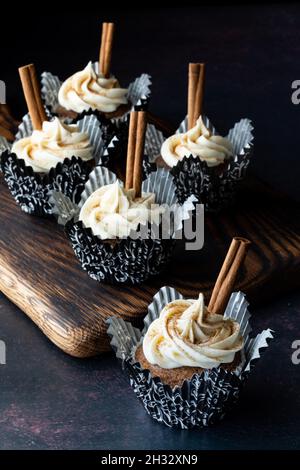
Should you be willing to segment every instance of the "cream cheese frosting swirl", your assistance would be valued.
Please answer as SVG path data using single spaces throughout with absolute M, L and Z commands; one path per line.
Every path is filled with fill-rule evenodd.
M 24 159 L 26 166 L 31 166 L 35 172 L 47 172 L 65 159 L 73 156 L 78 157 L 85 161 L 93 158 L 93 148 L 90 143 L 88 134 L 80 131 L 78 125 L 66 125 L 57 118 L 51 121 L 43 121 L 42 130 L 34 130 L 31 136 L 23 138 L 15 142 L 12 147 L 12 152 L 16 154 L 18 158 Z
M 162 368 L 169 369 L 185 366 L 198 367 L 209 369 L 216 367 L 223 363 L 231 363 L 234 359 L 235 354 L 243 348 L 243 339 L 240 333 L 239 324 L 220 315 L 209 313 L 205 307 L 203 294 L 200 294 L 198 300 L 175 300 L 166 305 L 161 312 L 159 318 L 152 322 L 143 340 L 143 351 L 148 362 Z
M 65 109 L 74 111 L 78 113 L 92 109 L 107 113 L 116 111 L 119 106 L 128 103 L 127 96 L 128 89 L 120 88 L 118 80 L 114 77 L 106 78 L 102 75 L 95 72 L 91 62 L 82 70 L 76 73 L 67 79 L 62 85 L 58 94 L 58 101 Z
M 231 143 L 227 138 L 212 134 L 210 130 L 204 124 L 201 116 L 200 116 L 195 126 L 187 132 L 173 135 L 164 141 L 161 148 L 161 156 L 170 167 L 175 166 L 179 160 L 190 156 L 199 157 L 201 161 L 206 161 L 208 166 L 213 167 L 222 163 L 233 155 L 233 148 Z
M 94 235 L 98 236 L 102 239 L 110 239 L 118 237 L 120 238 L 129 236 L 131 230 L 136 230 L 139 224 L 145 225 L 148 221 L 151 222 L 159 223 L 160 215 L 163 211 L 163 207 L 155 204 L 155 195 L 152 193 L 143 193 L 141 197 L 135 199 L 135 193 L 133 189 L 125 190 L 117 180 L 115 183 L 101 187 L 91 194 L 82 207 L 79 216 L 85 227 L 90 227 Z

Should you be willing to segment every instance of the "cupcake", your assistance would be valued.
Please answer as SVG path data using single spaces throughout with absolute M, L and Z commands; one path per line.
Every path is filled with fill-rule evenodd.
M 60 223 L 65 225 L 65 231 L 82 266 L 93 279 L 101 282 L 135 284 L 143 282 L 151 276 L 159 274 L 167 264 L 171 257 L 174 248 L 176 231 L 182 228 L 183 220 L 188 219 L 193 208 L 193 199 L 188 200 L 185 207 L 177 206 L 171 176 L 164 170 L 158 170 L 142 183 L 142 161 L 144 136 L 146 125 L 144 112 L 134 112 L 131 121 L 137 125 L 135 136 L 131 134 L 128 145 L 127 166 L 125 186 L 117 176 L 104 167 L 96 167 L 90 175 L 78 205 L 73 204 L 59 192 L 53 192 L 52 197 L 54 209 Z M 162 230 L 162 225 L 167 219 L 173 221 L 168 227 L 168 232 Z M 135 127 L 131 124 L 131 130 Z
M 201 375 L 204 371 L 219 367 L 227 371 L 236 372 L 241 364 L 241 352 L 244 347 L 244 341 L 240 331 L 239 323 L 231 319 L 226 319 L 221 315 L 210 313 L 204 303 L 204 295 L 200 293 L 197 300 L 186 299 L 177 299 L 164 306 L 157 319 L 152 322 L 147 330 L 142 342 L 137 348 L 135 354 L 135 360 L 140 364 L 142 368 L 150 371 L 152 377 L 159 377 L 162 382 L 172 388 L 182 386 L 185 380 L 190 380 L 195 373 Z
M 175 167 L 184 157 L 191 157 L 206 163 L 209 168 L 216 168 L 219 174 L 224 169 L 228 160 L 232 160 L 234 153 L 234 149 L 233 145 L 228 138 L 213 134 L 211 130 L 204 123 L 202 116 L 201 116 L 196 120 L 196 125 L 186 132 L 178 133 L 167 138 L 162 145 L 161 150 L 161 155 L 166 164 L 171 168 Z
M 155 205 L 155 193 L 144 193 L 137 197 L 134 189 L 125 190 L 120 180 L 116 180 L 115 182 L 101 187 L 94 191 L 87 199 L 81 208 L 79 215 L 79 219 L 85 228 L 90 228 L 94 236 L 98 236 L 103 240 L 111 241 L 116 238 L 122 239 L 130 236 L 131 231 L 136 231 L 140 224 L 145 225 L 150 221 L 159 225 L 160 220 L 160 216 L 163 212 L 163 207 Z
M 13 143 L 11 152 L 15 154 L 18 159 L 24 160 L 25 166 L 33 168 L 34 173 L 43 175 L 48 174 L 51 168 L 55 168 L 57 164 L 63 162 L 65 158 L 70 159 L 75 155 L 85 162 L 94 163 L 93 148 L 90 142 L 89 135 L 81 131 L 78 125 L 68 125 L 59 120 L 56 116 L 50 121 L 43 121 L 41 130 L 36 129 L 28 136 L 21 138 Z
M 16 201 L 25 212 L 38 215 L 52 215 L 52 210 L 48 194 L 51 189 L 61 190 L 74 201 L 77 201 L 91 170 L 100 159 L 103 152 L 103 144 L 98 120 L 93 116 L 87 117 L 75 124 L 66 124 L 56 117 L 53 118 L 45 112 L 38 90 L 38 85 L 33 65 L 21 68 L 20 72 L 25 96 L 30 114 L 24 117 L 12 146 L 2 138 L 1 145 L 1 168 L 9 188 Z
M 236 241 L 232 243 L 230 256 L 233 255 L 233 259 L 228 266 L 229 256 L 221 271 L 207 308 L 201 293 L 197 299 L 186 299 L 172 287 L 161 287 L 148 308 L 148 315 L 144 318 L 144 331 L 139 331 L 130 324 L 119 318 L 110 318 L 108 330 L 113 348 L 129 374 L 131 386 L 149 415 L 154 419 L 167 425 L 184 429 L 213 424 L 222 418 L 237 400 L 241 390 L 254 364 L 273 336 L 271 330 L 265 330 L 254 338 L 250 338 L 250 331 L 248 305 L 244 294 L 240 292 L 231 293 L 232 286 L 236 278 L 236 271 L 245 255 L 245 245 L 241 242 Z M 224 310 L 221 314 L 216 312 L 225 304 Z M 237 248 L 234 254 L 232 248 Z
M 131 106 L 127 97 L 128 89 L 120 87 L 118 80 L 113 75 L 106 78 L 104 74 L 96 70 L 93 66 L 91 60 L 83 70 L 76 73 L 64 81 L 58 92 L 58 101 L 61 108 L 77 113 L 76 115 L 89 111 L 102 113 L 108 119 L 120 117 L 130 110 Z
M 110 130 L 110 124 L 114 123 L 114 132 L 117 129 L 119 124 L 126 119 L 132 109 L 142 110 L 146 108 L 150 95 L 150 85 L 151 83 L 149 75 L 143 74 L 126 87 L 121 86 L 119 81 L 110 71 L 114 27 L 114 23 L 103 23 L 99 62 L 93 63 L 90 60 L 87 65 L 82 70 L 75 73 L 63 82 L 51 74 L 46 72 L 42 76 L 42 91 L 45 102 L 52 112 L 57 113 L 65 118 L 78 119 L 84 115 L 89 114 L 95 114 L 100 121 L 107 132 Z
M 168 167 L 173 177 L 178 200 L 182 203 L 193 194 L 199 203 L 204 203 L 206 211 L 218 211 L 232 203 L 238 184 L 244 177 L 249 164 L 253 145 L 252 125 L 250 119 L 243 119 L 234 125 L 225 137 L 220 136 L 208 119 L 202 113 L 202 106 L 204 74 L 204 64 L 190 64 L 189 71 L 188 115 L 182 123 L 174 135 L 170 136 L 162 143 L 159 158 L 156 163 L 162 163 Z M 155 139 L 161 143 L 161 137 L 158 133 Z

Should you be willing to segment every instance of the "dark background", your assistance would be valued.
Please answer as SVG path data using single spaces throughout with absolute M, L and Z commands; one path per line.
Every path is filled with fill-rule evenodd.
M 78 6 L 80 13 L 73 14 L 77 7 L 71 4 L 68 17 L 54 3 L 41 5 L 48 13 L 37 15 L 38 6 L 33 14 L 24 16 L 16 4 L 14 16 L 2 15 L 0 28 L 1 60 L 0 78 L 7 83 L 8 101 L 17 114 L 25 113 L 25 107 L 17 70 L 18 66 L 34 61 L 40 72 L 48 70 L 64 78 L 85 66 L 88 60 L 98 58 L 100 37 L 100 22 L 113 19 L 117 24 L 113 61 L 113 70 L 124 86 L 141 72 L 149 72 L 153 78 L 152 111 L 176 125 L 184 116 L 186 109 L 187 65 L 188 61 L 207 61 L 207 76 L 205 110 L 220 131 L 226 131 L 237 120 L 245 116 L 253 119 L 255 126 L 255 153 L 252 166 L 259 175 L 299 199 L 300 138 L 299 127 L 300 108 L 291 104 L 291 82 L 300 78 L 300 6 L 296 4 L 278 4 L 237 6 L 189 7 L 185 1 L 185 7 L 136 9 L 126 7 L 107 10 L 87 4 L 86 10 L 93 13 L 85 14 L 85 4 Z M 253 372 L 237 407 L 221 424 L 199 431 L 171 430 L 152 421 L 135 397 L 112 354 L 88 360 L 76 360 L 59 351 L 24 314 L 0 294 L 0 339 L 7 343 L 7 364 L 0 367 L 0 449 L 222 449 L 300 449 L 299 396 L 300 365 L 291 364 L 292 342 L 299 338 L 300 295 L 296 293 L 275 300 L 267 306 L 251 307 L 255 331 L 270 327 L 275 330 L 275 339 L 261 362 Z M 49 16 L 50 7 L 56 13 Z
M 243 117 L 252 118 L 255 128 L 255 151 L 252 168 L 263 178 L 279 189 L 288 192 L 294 197 L 300 198 L 299 187 L 300 165 L 300 107 L 291 103 L 291 83 L 300 77 L 300 7 L 297 3 L 285 4 L 224 5 L 220 4 L 197 6 L 184 2 L 184 7 L 144 8 L 132 8 L 125 2 L 125 8 L 86 7 L 81 6 L 79 14 L 73 6 L 66 15 L 63 8 L 54 3 L 47 6 L 46 14 L 38 14 L 38 8 L 32 14 L 17 12 L 12 23 L 9 17 L 2 17 L 0 33 L 1 55 L 0 79 L 7 82 L 7 98 L 16 113 L 24 113 L 26 109 L 19 80 L 17 67 L 34 61 L 39 72 L 47 70 L 64 78 L 84 67 L 88 61 L 98 59 L 102 21 L 114 21 L 116 25 L 112 70 L 124 86 L 142 72 L 148 72 L 153 79 L 151 111 L 177 125 L 186 113 L 187 75 L 187 65 L 189 61 L 205 61 L 207 65 L 207 75 L 205 99 L 205 111 L 220 132 L 225 132 L 238 120 Z

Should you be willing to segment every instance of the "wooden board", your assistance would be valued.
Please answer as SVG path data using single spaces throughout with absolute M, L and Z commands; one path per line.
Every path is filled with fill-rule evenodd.
M 112 315 L 118 315 L 139 324 L 154 293 L 163 285 L 172 285 L 187 296 L 193 297 L 203 290 L 207 299 L 232 237 L 236 235 L 246 236 L 252 240 L 253 244 L 237 287 L 245 292 L 251 301 L 255 303 L 278 296 L 281 292 L 300 284 L 300 208 L 298 204 L 276 194 L 262 185 L 252 184 L 250 189 L 245 187 L 239 195 L 237 208 L 222 215 L 206 216 L 205 248 L 198 252 L 183 252 L 183 246 L 178 246 L 173 260 L 164 274 L 139 287 L 115 287 L 99 283 L 93 280 L 82 270 L 62 229 L 53 221 L 30 216 L 22 212 L 16 205 L 5 185 L 0 178 L 0 290 L 32 319 L 51 341 L 67 353 L 79 357 L 91 356 L 110 349 L 106 332 L 105 319 Z

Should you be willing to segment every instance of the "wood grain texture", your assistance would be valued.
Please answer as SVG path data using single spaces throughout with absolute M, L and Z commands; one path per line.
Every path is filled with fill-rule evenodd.
M 17 131 L 19 123 L 12 114 L 10 108 L 5 104 L 0 104 L 0 136 L 4 136 L 7 140 L 12 141 L 14 140 L 14 136 Z
M 54 221 L 30 216 L 19 210 L 1 178 L 0 187 L 0 210 L 1 216 L 0 239 L 0 290 L 26 313 L 51 340 L 66 353 L 78 357 L 92 356 L 109 350 L 105 321 L 110 315 L 120 315 L 138 325 L 146 312 L 147 305 L 157 290 L 164 285 L 174 286 L 186 296 L 196 297 L 200 290 L 204 292 L 207 301 L 232 237 L 236 235 L 245 236 L 253 241 L 245 266 L 236 288 L 244 291 L 252 302 L 258 303 L 300 284 L 300 210 L 299 205 L 258 184 L 251 185 L 251 189 L 245 187 L 239 194 L 237 206 L 230 211 L 221 215 L 206 216 L 205 247 L 199 252 L 183 252 L 183 242 L 179 243 L 172 261 L 165 273 L 142 286 L 135 287 L 121 286 L 114 287 L 94 281 L 82 270 L 62 229 Z

